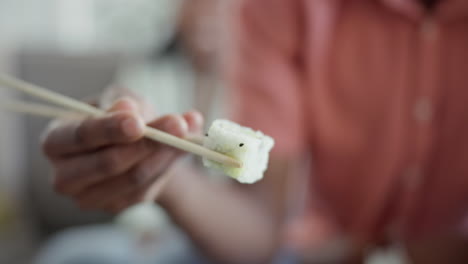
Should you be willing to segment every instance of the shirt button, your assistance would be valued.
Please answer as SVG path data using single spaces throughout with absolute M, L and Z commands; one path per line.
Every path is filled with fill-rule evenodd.
M 422 173 L 420 168 L 416 166 L 412 166 L 410 167 L 409 167 L 405 176 L 404 181 L 405 186 L 410 190 L 413 190 L 417 188 L 421 185 L 422 177 Z
M 425 39 L 432 40 L 437 36 L 438 29 L 438 25 L 434 19 L 425 19 L 421 26 L 421 30 L 420 30 L 422 35 Z
M 431 120 L 432 116 L 432 107 L 430 102 L 428 98 L 420 98 L 416 103 L 414 106 L 413 113 L 415 119 L 419 122 L 427 122 Z

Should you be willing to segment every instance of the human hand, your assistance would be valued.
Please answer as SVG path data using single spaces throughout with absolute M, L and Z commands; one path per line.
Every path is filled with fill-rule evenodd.
M 124 98 L 117 101 L 110 107 L 106 116 L 99 118 L 92 118 L 80 121 L 67 121 L 59 120 L 52 123 L 45 134 L 43 142 L 43 151 L 52 165 L 54 171 L 53 184 L 56 191 L 70 197 L 83 209 L 95 209 L 118 212 L 143 200 L 150 189 L 155 183 L 174 163 L 183 153 L 179 150 L 144 138 L 144 123 L 142 103 L 130 98 Z M 151 120 L 148 125 L 179 137 L 185 137 L 189 134 L 200 132 L 203 123 L 202 116 L 196 112 L 189 112 L 182 115 L 167 115 Z

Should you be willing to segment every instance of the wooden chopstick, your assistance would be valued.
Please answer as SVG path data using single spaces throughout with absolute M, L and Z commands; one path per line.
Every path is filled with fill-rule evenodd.
M 61 108 L 48 106 L 46 105 L 34 103 L 15 100 L 9 100 L 5 102 L 0 101 L 0 108 L 13 112 L 21 113 L 35 116 L 39 116 L 49 118 L 73 119 L 78 118 L 83 118 L 86 116 L 79 113 L 71 111 L 66 110 Z
M 9 100 L 6 102 L 0 101 L 0 109 L 4 109 L 13 112 L 48 118 L 71 119 L 81 119 L 86 118 L 86 115 L 56 107 L 49 106 L 47 105 L 29 102 L 16 100 Z M 203 136 L 195 134 L 191 134 L 184 138 L 184 139 L 196 144 L 201 145 L 203 144 Z
M 0 85 L 1 85 L 21 91 L 27 94 L 58 105 L 77 112 L 86 116 L 96 117 L 100 117 L 106 114 L 103 110 L 99 109 L 87 104 L 71 98 L 46 89 L 0 73 Z M 239 168 L 242 167 L 242 163 L 228 156 L 211 150 L 199 145 L 164 132 L 147 126 L 144 133 L 145 137 L 171 146 L 206 158 L 220 163 L 225 165 Z

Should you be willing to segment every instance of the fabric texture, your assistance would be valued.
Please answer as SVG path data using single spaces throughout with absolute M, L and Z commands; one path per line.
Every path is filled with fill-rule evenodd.
M 468 48 L 468 0 L 444 0 L 429 13 L 420 2 L 409 0 L 357 0 L 349 1 L 327 0 L 238 0 L 232 11 L 229 35 L 226 41 L 229 54 L 225 59 L 226 78 L 229 84 L 233 118 L 241 124 L 261 130 L 275 138 L 277 145 L 273 151 L 274 155 L 286 157 L 312 151 L 314 168 L 311 181 L 335 221 L 337 230 L 364 240 L 375 240 L 390 233 L 406 240 L 420 239 L 440 232 L 456 232 L 468 211 L 468 138 Z

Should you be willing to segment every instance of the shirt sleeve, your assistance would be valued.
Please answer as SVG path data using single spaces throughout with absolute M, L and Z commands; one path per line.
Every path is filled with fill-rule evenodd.
M 226 50 L 224 54 L 224 75 L 228 89 L 226 101 L 229 105 L 228 113 L 232 119 L 243 125 L 260 130 L 274 138 L 276 143 L 273 152 L 280 155 L 292 155 L 303 151 L 306 144 L 303 100 L 302 73 L 300 60 L 301 30 L 299 13 L 298 0 L 233 0 L 236 4 L 230 7 L 227 35 L 223 46 Z

